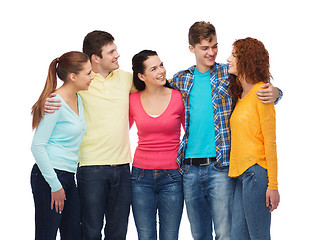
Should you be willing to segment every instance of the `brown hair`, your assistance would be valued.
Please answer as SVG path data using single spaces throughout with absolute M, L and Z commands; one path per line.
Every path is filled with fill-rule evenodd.
M 269 54 L 262 42 L 256 39 L 248 37 L 248 38 L 236 40 L 233 44 L 233 48 L 234 54 L 237 58 L 236 68 L 237 68 L 238 76 L 233 75 L 231 74 L 229 77 L 230 81 L 229 88 L 234 104 L 237 101 L 242 92 L 242 87 L 237 77 L 242 77 L 249 83 L 256 83 L 263 82 L 268 83 L 272 77 L 269 70 L 270 66 L 269 59 Z
M 110 33 L 102 31 L 96 30 L 87 34 L 84 39 L 83 44 L 83 52 L 89 56 L 90 59 L 93 54 L 94 54 L 102 58 L 102 54 L 101 53 L 104 46 L 109 44 L 110 43 L 114 42 L 114 38 Z
M 44 115 L 44 107 L 46 99 L 52 92 L 56 90 L 57 84 L 57 79 L 56 74 L 62 81 L 66 82 L 69 74 L 72 73 L 77 74 L 83 70 L 83 64 L 89 61 L 89 57 L 85 54 L 81 52 L 74 51 L 68 52 L 64 54 L 59 58 L 54 59 L 50 64 L 46 81 L 44 88 L 39 98 L 36 103 L 32 107 L 32 111 L 31 113 L 33 117 L 32 126 L 33 129 L 37 128 L 38 125 L 41 119 Z
M 198 21 L 200 22 L 196 22 L 190 27 L 188 36 L 189 44 L 193 46 L 194 46 L 202 41 L 200 40 L 206 39 L 210 42 L 212 41 L 212 37 L 216 36 L 216 32 L 215 28 L 211 23 L 203 21 Z

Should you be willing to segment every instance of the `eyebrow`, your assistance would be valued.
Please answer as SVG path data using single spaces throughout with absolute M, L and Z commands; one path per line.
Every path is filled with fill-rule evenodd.
M 161 62 L 157 65 L 156 65 L 149 67 L 150 70 L 158 67 L 159 66 L 163 65 L 163 62 Z

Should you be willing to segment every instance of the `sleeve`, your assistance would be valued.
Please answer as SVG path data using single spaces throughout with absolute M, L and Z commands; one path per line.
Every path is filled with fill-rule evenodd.
M 49 140 L 51 136 L 60 114 L 60 110 L 50 114 L 45 114 L 41 120 L 35 132 L 32 143 L 31 150 L 37 164 L 43 176 L 51 188 L 51 191 L 54 192 L 60 190 L 62 187 L 52 166 L 51 161 L 47 152 L 47 145 Z
M 182 99 L 181 94 L 179 94 L 180 98 L 180 101 L 179 99 L 181 106 L 181 123 L 184 130 L 185 130 L 185 109 L 184 104 Z
M 278 88 L 279 92 L 279 96 L 274 103 L 275 105 L 282 99 L 283 95 L 283 94 L 282 90 Z
M 276 126 L 275 111 L 273 103 L 269 104 L 264 104 L 257 100 L 258 106 L 258 110 L 262 132 L 264 144 L 266 158 L 269 183 L 268 184 L 268 189 L 276 190 L 278 189 L 277 174 L 277 160 L 276 137 Z
M 131 104 L 133 101 L 130 93 L 129 100 L 129 128 L 130 130 L 134 123 L 134 120 L 132 112 L 132 108 Z
M 175 80 L 176 74 L 172 79 L 168 80 L 171 87 L 172 88 L 176 90 L 180 90 L 179 89 L 176 85 Z

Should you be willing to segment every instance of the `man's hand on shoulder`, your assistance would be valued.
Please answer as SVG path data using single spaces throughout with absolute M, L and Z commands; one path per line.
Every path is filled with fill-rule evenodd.
M 261 102 L 266 104 L 273 103 L 279 98 L 279 89 L 275 87 L 270 83 L 266 83 L 261 86 L 262 89 L 257 91 L 257 95 Z
M 44 107 L 45 113 L 53 113 L 56 111 L 54 110 L 59 110 L 59 109 L 61 105 L 61 100 L 56 98 L 52 98 L 57 95 L 55 94 L 57 93 L 51 93 L 47 99 L 46 100 Z

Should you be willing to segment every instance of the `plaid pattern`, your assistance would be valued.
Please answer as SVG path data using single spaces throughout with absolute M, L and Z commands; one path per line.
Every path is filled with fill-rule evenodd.
M 228 64 L 221 64 L 215 63 L 211 68 L 211 82 L 212 100 L 214 115 L 215 136 L 216 152 L 216 157 L 221 166 L 229 166 L 230 142 L 230 130 L 229 121 L 232 111 L 232 100 L 228 92 Z M 175 89 L 179 90 L 181 93 L 185 108 L 185 133 L 180 145 L 177 160 L 179 166 L 182 166 L 187 143 L 188 142 L 190 109 L 190 91 L 193 85 L 194 79 L 194 73 L 195 65 L 190 68 L 174 75 L 170 82 L 171 86 Z

